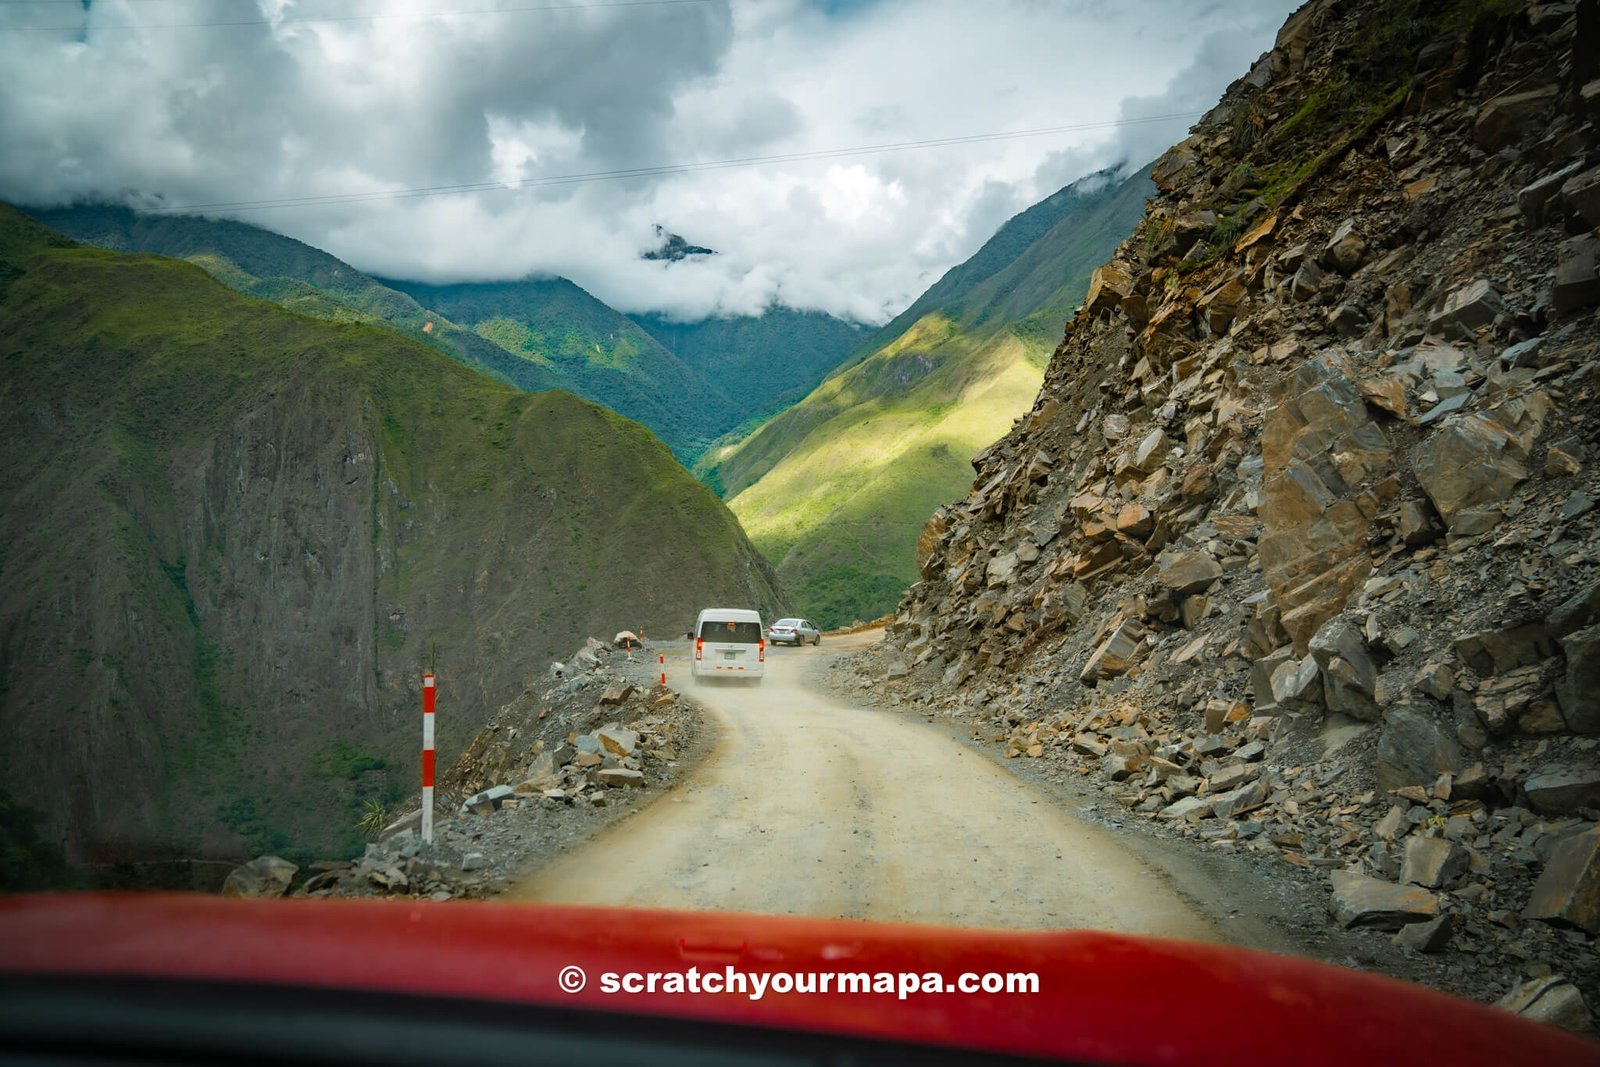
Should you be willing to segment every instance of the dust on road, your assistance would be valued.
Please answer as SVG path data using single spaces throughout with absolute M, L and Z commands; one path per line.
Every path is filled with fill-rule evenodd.
M 724 910 L 1007 928 L 1089 928 L 1222 941 L 1215 925 L 1106 831 L 1067 815 L 1040 793 L 930 726 L 888 712 L 847 706 L 802 684 L 815 659 L 856 648 L 879 634 L 825 640 L 821 648 L 769 648 L 766 677 L 758 687 L 689 686 L 684 650 L 668 656 L 669 681 L 706 704 L 722 732 L 716 749 L 690 780 L 663 799 L 538 872 L 512 892 L 512 899 L 599 905 Z

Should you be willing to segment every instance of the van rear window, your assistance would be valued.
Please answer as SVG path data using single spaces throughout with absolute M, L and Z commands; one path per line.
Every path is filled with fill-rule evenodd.
M 701 640 L 725 643 L 757 644 L 762 640 L 761 625 L 755 622 L 707 621 L 702 624 L 700 635 Z

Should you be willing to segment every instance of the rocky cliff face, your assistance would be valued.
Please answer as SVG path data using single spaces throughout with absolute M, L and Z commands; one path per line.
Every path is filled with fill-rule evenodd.
M 1600 931 L 1600 531 L 1595 445 L 1599 435 L 1600 3 L 1313 1 L 1287 21 L 1276 45 L 1153 170 L 1159 192 L 1135 233 L 1100 271 L 1052 360 L 1036 404 L 1006 437 L 979 455 L 970 496 L 937 512 L 921 540 L 921 579 L 903 599 L 878 671 L 1021 756 L 1051 760 L 1094 777 L 1134 813 L 1220 849 L 1258 852 L 1327 876 L 1338 922 L 1406 928 L 1417 948 L 1453 944 L 1478 963 L 1567 967 L 1594 998 L 1593 936 Z
M 436 659 L 441 686 L 439 751 L 448 763 L 494 711 L 587 636 L 628 629 L 676 633 L 710 600 L 781 610 L 776 580 L 724 506 L 691 478 L 647 429 L 564 393 L 518 394 L 390 331 L 314 321 L 229 292 L 188 264 L 74 247 L 0 206 L 1 454 L 10 475 L 0 497 L 0 726 L 0 774 L 78 859 L 103 860 L 277 851 L 334 853 L 351 846 L 362 803 L 408 797 L 417 783 L 419 672 Z

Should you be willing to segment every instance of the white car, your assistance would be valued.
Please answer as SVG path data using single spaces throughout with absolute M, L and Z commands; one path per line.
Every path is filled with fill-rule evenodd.
M 820 643 L 821 633 L 820 629 L 809 621 L 799 618 L 785 618 L 777 621 L 769 628 L 767 636 L 774 644 L 787 643 L 799 646 L 808 643 L 815 645 Z

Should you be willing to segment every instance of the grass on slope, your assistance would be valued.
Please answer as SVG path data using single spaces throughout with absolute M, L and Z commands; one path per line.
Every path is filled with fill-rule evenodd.
M 415 742 L 408 682 L 434 646 L 451 679 L 450 710 L 439 744 L 446 759 L 489 713 L 586 636 L 642 624 L 671 633 L 708 597 L 784 607 L 731 513 L 681 468 L 649 430 L 563 392 L 520 394 L 385 329 L 316 321 L 228 291 L 189 263 L 73 246 L 0 204 L 0 408 L 0 456 L 12 474 L 0 488 L 0 718 L 10 740 L 0 755 L 0 774 L 19 786 L 18 802 L 45 811 L 51 833 L 100 858 L 201 853 L 221 825 L 257 850 L 344 853 L 363 800 L 388 800 L 415 783 Z
M 549 278 L 508 282 L 436 286 L 400 281 L 389 283 L 522 359 L 545 366 L 585 396 L 654 428 L 686 465 L 694 462 L 712 442 L 754 419 L 764 418 L 798 399 L 837 365 L 859 341 L 860 330 L 831 316 L 773 308 L 758 317 L 737 317 L 677 325 L 658 316 L 625 317 L 568 280 Z
M 146 252 L 192 262 L 235 291 L 276 303 L 299 313 L 340 322 L 360 322 L 386 326 L 449 355 L 485 373 L 528 391 L 560 387 L 566 384 L 545 369 L 523 363 L 440 314 L 331 255 L 294 239 L 241 222 L 172 215 L 141 215 L 122 207 L 88 205 L 31 211 L 34 218 L 78 241 L 117 252 Z
M 772 559 L 800 609 L 833 624 L 884 614 L 915 575 L 915 540 L 934 509 L 965 492 L 971 481 L 970 457 L 1002 435 L 1035 398 L 1046 360 L 1087 288 L 1088 277 L 1139 220 L 1150 185 L 1147 169 L 1108 186 L 1099 175 L 1069 187 L 1007 223 L 970 261 L 953 269 L 886 330 L 866 357 L 827 379 L 801 402 L 742 440 L 710 450 L 697 465 L 698 476 L 723 490 L 759 548 Z
M 934 509 L 965 492 L 971 481 L 970 457 L 1004 433 L 1038 393 L 1047 352 L 1028 346 L 1010 331 L 975 340 L 930 316 L 908 334 L 940 338 L 928 349 L 902 345 L 891 359 L 875 358 L 825 383 L 828 402 L 808 406 L 808 416 L 829 411 L 764 476 L 729 501 L 756 546 L 772 561 L 802 609 L 832 626 L 875 616 L 892 607 L 915 576 L 914 544 Z M 895 389 L 885 388 L 885 379 L 897 380 L 896 365 L 919 375 L 919 380 Z

